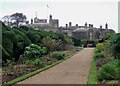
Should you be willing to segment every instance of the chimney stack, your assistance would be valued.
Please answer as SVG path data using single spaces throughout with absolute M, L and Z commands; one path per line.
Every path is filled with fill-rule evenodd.
M 92 29 L 93 28 L 93 24 L 91 24 Z
M 85 24 L 85 27 L 87 27 L 87 21 Z
M 75 25 L 78 26 L 78 24 Z
M 105 29 L 108 29 L 108 24 L 106 22 L 105 26 Z
M 89 24 L 89 29 L 91 26 L 91 24 Z
M 100 25 L 100 29 L 102 29 L 102 25 Z
M 69 22 L 69 27 L 71 27 L 72 26 L 72 22 Z
M 66 24 L 66 28 L 68 28 L 68 24 Z

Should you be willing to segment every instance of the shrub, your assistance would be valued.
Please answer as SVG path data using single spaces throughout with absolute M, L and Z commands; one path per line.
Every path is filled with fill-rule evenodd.
M 102 58 L 97 60 L 96 63 L 97 69 L 98 69 L 102 66 L 109 62 L 110 61 L 114 59 L 111 57 L 109 58 Z
M 81 44 L 81 40 L 73 37 L 72 40 L 74 44 L 74 46 L 80 46 Z
M 99 51 L 103 51 L 104 49 L 104 44 L 102 43 L 98 43 L 96 46 L 96 47 Z
M 94 51 L 97 55 L 97 53 L 101 53 L 102 51 L 99 49 L 95 48 L 95 51 Z
M 25 48 L 25 53 L 24 51 L 25 56 L 29 58 L 30 59 L 31 59 L 37 56 L 41 56 L 47 54 L 47 48 L 46 47 L 42 47 L 35 44 L 33 44 L 29 45 L 29 46 Z
M 104 53 L 102 52 L 100 53 L 95 53 L 94 56 L 95 61 L 96 60 L 105 58 Z
M 109 62 L 101 67 L 98 72 L 98 80 L 116 80 L 120 79 L 120 71 L 118 70 L 120 67 L 120 65 L 117 63 L 120 63 L 120 61 L 118 60 L 113 60 Z
M 33 65 L 36 66 L 43 66 L 43 62 L 39 59 L 35 59 L 33 62 Z
M 112 54 L 115 58 L 120 59 L 120 33 L 116 33 L 118 34 L 114 34 L 109 38 L 110 42 L 110 45 L 109 46 Z
M 58 58 L 56 59 L 60 60 L 64 58 L 64 53 L 62 52 L 56 51 L 50 54 L 50 56 L 54 58 Z
M 81 45 L 84 45 L 82 46 L 87 47 L 87 41 L 85 40 L 81 40 Z
M 63 44 L 62 46 L 62 41 L 60 40 L 56 40 L 49 37 L 45 37 L 45 39 L 44 37 L 42 42 L 44 46 L 45 45 L 49 50 L 49 51 L 53 51 L 62 50 L 63 46 L 62 48 Z

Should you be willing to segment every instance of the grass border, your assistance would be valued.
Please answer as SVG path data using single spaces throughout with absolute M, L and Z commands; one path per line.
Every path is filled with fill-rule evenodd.
M 73 50 L 72 54 L 70 51 L 70 55 L 66 56 L 65 58 L 54 63 L 50 65 L 48 65 L 40 69 L 34 71 L 30 73 L 29 73 L 17 78 L 7 82 L 4 83 L 0 86 L 7 86 L 12 85 L 16 83 L 24 80 L 28 78 L 37 74 L 50 68 L 60 63 L 74 55 L 80 51 L 78 51 L 74 52 Z M 81 50 L 81 49 L 80 48 L 80 50 Z
M 93 56 L 90 68 L 89 72 L 89 76 L 88 79 L 87 84 L 97 84 L 95 85 L 99 84 L 97 82 L 97 74 L 96 61 L 94 58 L 94 54 Z

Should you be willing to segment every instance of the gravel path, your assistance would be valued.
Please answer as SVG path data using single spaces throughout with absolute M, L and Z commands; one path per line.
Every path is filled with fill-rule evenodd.
M 68 59 L 61 63 L 47 70 L 40 73 L 25 80 L 18 83 L 16 84 L 87 84 L 87 81 L 89 73 L 90 65 L 92 60 L 93 52 L 93 48 L 84 48 L 84 49 Z

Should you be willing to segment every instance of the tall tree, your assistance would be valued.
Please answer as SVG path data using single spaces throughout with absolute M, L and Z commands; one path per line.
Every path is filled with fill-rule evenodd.
M 16 26 L 18 26 L 20 22 L 24 22 L 27 18 L 24 14 L 23 16 L 23 13 L 15 13 L 11 15 L 13 21 L 14 19 L 15 21 Z

